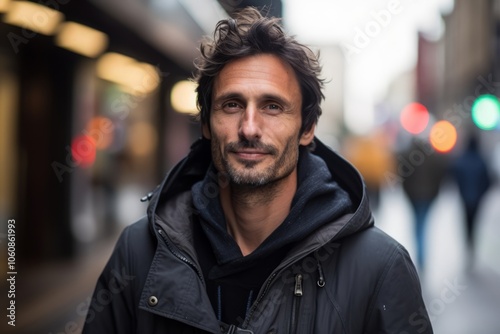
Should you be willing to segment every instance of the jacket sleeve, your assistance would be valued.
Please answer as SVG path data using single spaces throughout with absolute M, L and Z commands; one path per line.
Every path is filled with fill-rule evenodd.
M 400 244 L 394 250 L 386 265 L 375 290 L 374 299 L 368 314 L 368 322 L 364 332 L 366 333 L 417 334 L 432 334 L 433 332 L 431 323 L 424 303 L 422 298 L 421 287 L 417 273 L 408 253 Z
M 138 228 L 139 222 L 124 229 L 116 244 L 115 248 L 110 258 L 98 280 L 92 296 L 82 333 L 90 333 L 94 334 L 105 333 L 131 333 L 135 332 L 137 302 L 138 290 L 140 277 L 136 262 L 136 258 L 141 254 L 135 254 L 139 249 L 135 246 L 138 235 L 142 235 L 145 228 Z M 144 239 L 140 241 L 144 243 Z

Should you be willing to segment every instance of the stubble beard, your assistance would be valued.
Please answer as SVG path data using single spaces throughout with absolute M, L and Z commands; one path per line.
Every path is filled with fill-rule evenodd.
M 280 155 L 277 148 L 271 145 L 267 145 L 257 141 L 240 140 L 239 142 L 233 142 L 226 145 L 222 154 L 220 150 L 220 141 L 216 138 L 212 138 L 212 155 L 216 168 L 221 172 L 226 174 L 231 185 L 241 188 L 250 188 L 254 190 L 260 188 L 270 190 L 276 187 L 279 182 L 289 176 L 295 170 L 298 160 L 298 140 L 292 136 L 287 141 L 286 145 Z M 273 163 L 262 171 L 258 171 L 260 161 L 242 160 L 238 161 L 239 168 L 229 161 L 228 157 L 231 151 L 242 148 L 256 148 L 264 150 L 275 159 Z

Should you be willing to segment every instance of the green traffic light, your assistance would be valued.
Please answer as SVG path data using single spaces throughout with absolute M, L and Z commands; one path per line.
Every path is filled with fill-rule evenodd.
M 478 97 L 473 104 L 471 112 L 472 118 L 477 127 L 484 130 L 491 130 L 495 128 L 499 125 L 500 121 L 500 101 L 495 95 L 486 94 Z

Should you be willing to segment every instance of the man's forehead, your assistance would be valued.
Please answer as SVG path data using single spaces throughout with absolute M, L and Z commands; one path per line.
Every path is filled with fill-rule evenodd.
M 259 54 L 257 55 L 249 56 L 232 60 L 226 64 L 215 78 L 213 96 L 221 94 L 227 94 L 231 92 L 231 89 L 256 89 L 263 88 L 278 91 L 284 90 L 293 94 L 300 94 L 299 83 L 294 70 L 288 63 L 277 56 L 272 54 Z

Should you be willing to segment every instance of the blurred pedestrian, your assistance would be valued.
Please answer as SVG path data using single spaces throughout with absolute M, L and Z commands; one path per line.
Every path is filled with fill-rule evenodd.
M 429 143 L 417 137 L 413 137 L 409 146 L 398 158 L 400 165 L 399 170 L 403 170 L 407 173 L 403 177 L 402 187 L 407 196 L 411 206 L 414 218 L 414 223 L 417 252 L 417 263 L 419 268 L 422 273 L 425 269 L 426 255 L 426 237 L 428 216 L 432 205 L 439 193 L 442 181 L 446 172 L 446 162 L 444 156 L 438 153 L 431 147 Z
M 255 8 L 246 8 L 234 17 L 217 23 L 214 39 L 203 42 L 196 80 L 203 138 L 193 144 L 190 152 L 168 175 L 160 187 L 145 198 L 151 200 L 147 216 L 124 230 L 109 261 L 97 283 L 83 333 L 244 333 L 248 334 L 281 333 L 432 333 L 418 277 L 407 251 L 396 241 L 375 227 L 361 176 L 353 167 L 314 136 L 316 123 L 321 113 L 322 87 L 319 59 L 310 49 L 286 34 L 276 18 L 263 17 Z
M 469 256 L 467 262 L 467 268 L 472 270 L 475 254 L 475 225 L 477 225 L 476 219 L 479 207 L 484 196 L 490 187 L 492 182 L 490 177 L 490 173 L 485 160 L 479 151 L 477 137 L 472 135 L 469 140 L 467 145 L 464 151 L 453 160 L 451 167 L 451 172 L 458 187 L 460 196 L 464 206 L 465 214 L 465 218 L 466 240 L 469 252 Z

